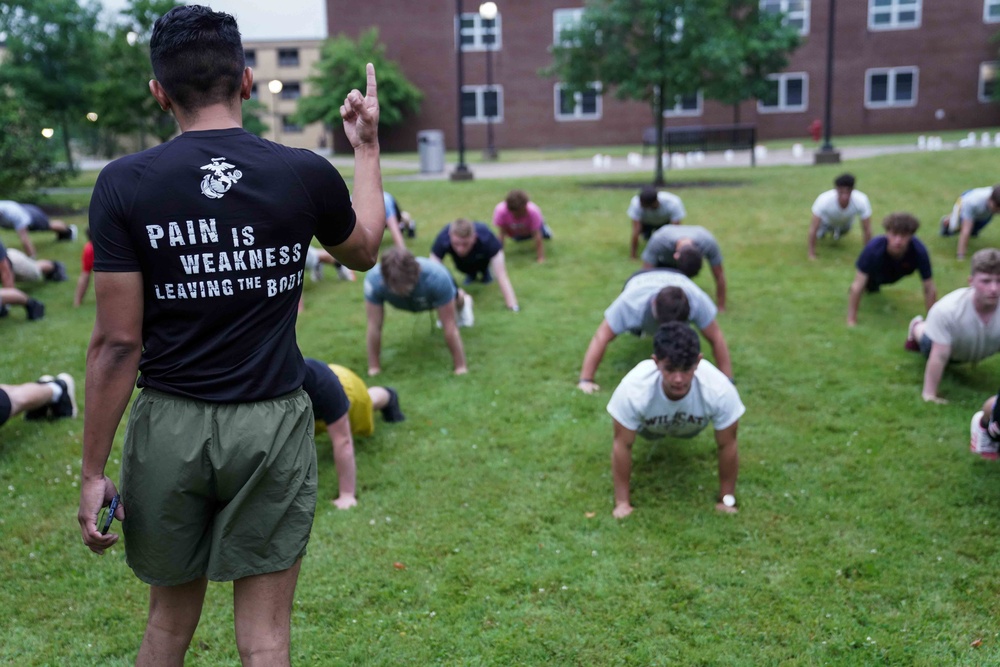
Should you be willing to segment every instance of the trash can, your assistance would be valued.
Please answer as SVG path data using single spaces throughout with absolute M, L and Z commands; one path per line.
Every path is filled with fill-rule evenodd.
M 440 130 L 424 130 L 417 133 L 417 138 L 420 168 L 421 173 L 442 173 L 445 168 L 445 158 L 444 133 Z

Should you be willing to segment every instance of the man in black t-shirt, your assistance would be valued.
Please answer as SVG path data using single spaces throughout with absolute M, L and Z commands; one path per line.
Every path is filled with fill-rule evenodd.
M 495 274 L 508 309 L 517 312 L 519 308 L 514 291 L 506 270 L 504 254 L 502 244 L 484 223 L 459 218 L 442 229 L 433 243 L 430 258 L 440 263 L 448 255 L 452 256 L 457 269 L 466 275 L 465 284 L 469 284 L 479 279 L 485 284 L 492 282 Z
M 345 131 L 355 151 L 353 207 L 344 181 L 325 158 L 260 139 L 241 128 L 241 100 L 249 99 L 253 83 L 234 18 L 199 6 L 177 6 L 156 21 L 149 46 L 155 79 L 148 84 L 157 103 L 173 112 L 183 134 L 165 144 L 113 162 L 100 174 L 91 200 L 90 223 L 95 259 L 96 320 L 88 354 L 81 496 L 78 518 L 85 544 L 99 554 L 119 539 L 98 529 L 96 516 L 118 491 L 104 471 L 117 427 L 136 383 L 143 390 L 132 407 L 122 456 L 121 501 L 115 513 L 126 536 L 126 560 L 137 576 L 151 586 L 148 620 L 137 663 L 181 664 L 199 618 L 208 580 L 233 581 L 236 639 L 241 657 L 256 655 L 274 664 L 289 664 L 290 619 L 295 585 L 316 506 L 316 468 L 311 405 L 301 387 L 306 370 L 293 331 L 308 247 L 313 236 L 347 267 L 365 271 L 374 265 L 384 225 L 377 127 L 379 115 L 374 68 L 367 66 L 367 95 L 352 89 L 341 108 Z

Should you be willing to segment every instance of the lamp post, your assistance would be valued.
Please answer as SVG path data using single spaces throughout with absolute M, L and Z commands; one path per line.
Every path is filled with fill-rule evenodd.
M 267 86 L 271 96 L 272 117 L 274 141 L 277 142 L 279 135 L 279 128 L 277 110 L 277 97 L 284 87 L 280 80 L 275 79 L 268 82 Z
M 457 65 L 457 119 L 458 141 L 458 162 L 454 170 L 450 175 L 450 179 L 454 181 L 473 179 L 473 174 L 465 162 L 465 148 L 464 123 L 462 109 L 462 102 L 463 98 L 462 89 L 464 83 L 463 60 L 463 52 L 461 34 L 462 0 L 456 0 L 455 34 Z
M 832 104 L 833 61 L 835 26 L 835 12 L 836 0 L 829 0 L 828 19 L 825 94 L 824 127 L 824 142 L 819 151 L 814 154 L 814 164 L 831 164 L 840 162 L 840 152 L 835 150 L 831 142 Z
M 493 91 L 493 52 L 496 47 L 496 28 L 494 23 L 489 42 L 485 40 L 486 34 L 484 30 L 484 41 L 486 48 L 486 67 L 487 91 Z M 493 114 L 487 114 L 487 148 L 483 156 L 489 160 L 496 160 L 498 156 L 494 143 L 493 122 Z M 479 8 L 479 15 L 483 21 L 495 21 L 498 11 L 496 3 L 489 1 L 481 4 Z

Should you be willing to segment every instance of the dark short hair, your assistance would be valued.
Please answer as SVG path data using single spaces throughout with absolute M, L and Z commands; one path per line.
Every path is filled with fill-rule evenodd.
M 514 189 L 509 192 L 505 200 L 509 211 L 514 212 L 523 212 L 526 208 L 529 201 L 529 197 L 525 191 L 520 189 Z
M 171 100 L 184 110 L 194 111 L 209 105 L 231 101 L 239 92 L 245 64 L 244 52 L 236 19 L 230 15 L 197 5 L 175 7 L 155 21 L 150 42 L 150 57 L 155 77 Z
M 663 323 L 678 321 L 685 322 L 690 318 L 690 306 L 687 296 L 681 288 L 674 286 L 669 286 L 660 290 L 654 298 L 653 304 L 656 318 L 658 322 Z
M 655 358 L 660 361 L 666 361 L 668 369 L 677 370 L 687 370 L 693 368 L 698 362 L 698 357 L 700 353 L 700 342 L 698 334 L 686 323 L 678 322 L 669 322 L 661 325 L 654 336 L 653 345 Z
M 677 266 L 681 273 L 690 278 L 697 276 L 703 265 L 703 256 L 699 249 L 692 244 L 689 244 L 682 247 L 678 252 L 678 257 L 676 260 Z
M 658 190 L 652 186 L 644 186 L 639 193 L 639 200 L 642 207 L 650 207 L 658 202 Z
M 394 294 L 401 296 L 408 296 L 417 285 L 420 273 L 420 266 L 416 259 L 410 251 L 394 246 L 383 253 L 381 260 L 381 272 L 385 286 Z
M 1000 184 L 993 186 L 990 198 L 997 207 L 1000 207 Z
M 915 216 L 905 212 L 893 212 L 885 217 L 882 224 L 885 230 L 890 233 L 898 234 L 913 235 L 919 227 L 919 222 Z
M 855 186 L 855 178 L 852 174 L 848 173 L 844 173 L 837 177 L 834 181 L 835 187 L 848 187 L 853 189 Z

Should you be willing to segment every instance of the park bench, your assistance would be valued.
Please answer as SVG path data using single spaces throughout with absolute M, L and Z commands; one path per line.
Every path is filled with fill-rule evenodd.
M 756 129 L 755 125 L 722 125 L 720 126 L 695 126 L 667 127 L 663 128 L 664 150 L 667 154 L 700 151 L 704 152 L 734 150 L 749 150 L 751 155 L 751 164 L 755 167 Z M 656 127 L 648 127 L 642 133 L 643 155 L 648 147 L 656 148 L 657 131 Z

